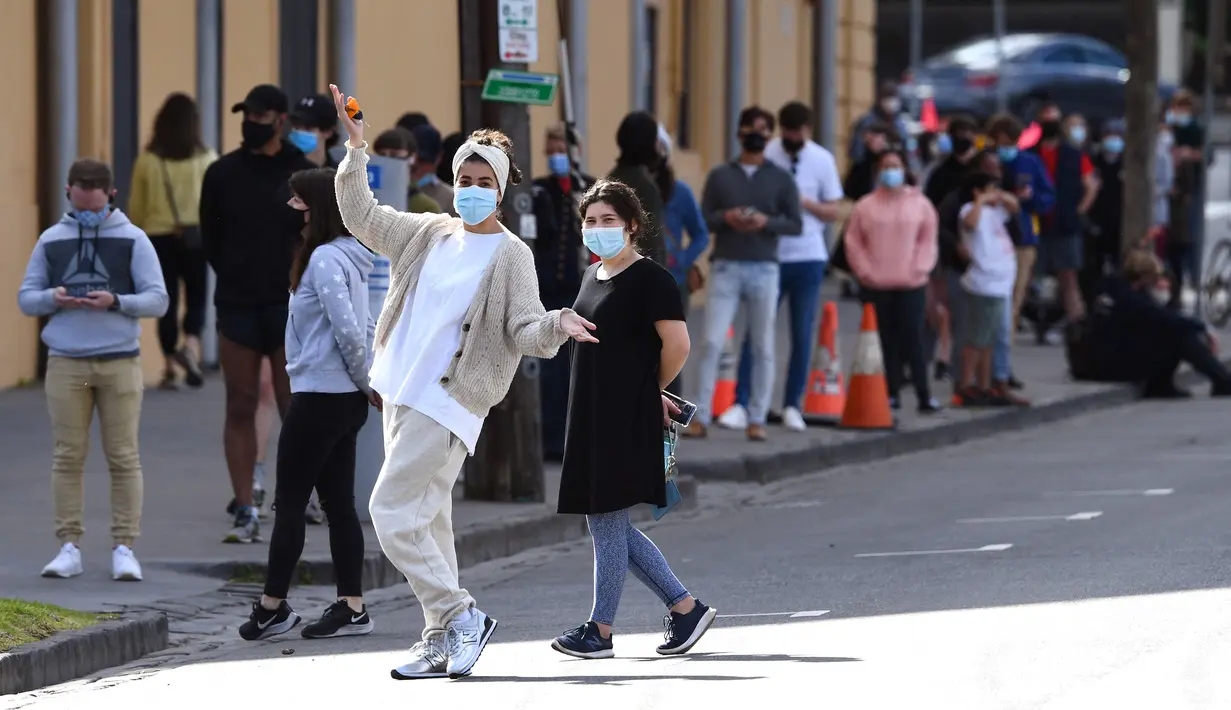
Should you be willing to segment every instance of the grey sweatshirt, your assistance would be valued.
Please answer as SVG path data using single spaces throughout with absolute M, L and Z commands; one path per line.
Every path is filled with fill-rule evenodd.
M 372 361 L 375 324 L 370 312 L 368 279 L 373 267 L 373 255 L 352 236 L 337 238 L 316 248 L 310 256 L 299 285 L 290 298 L 286 335 L 286 367 L 293 392 L 342 393 L 369 390 L 368 375 Z
M 34 317 L 51 316 L 41 335 L 52 356 L 74 358 L 115 358 L 137 356 L 140 351 L 140 318 L 162 317 L 168 308 L 168 298 L 158 257 L 147 235 L 130 221 L 122 211 L 113 209 L 98 228 L 84 227 L 68 214 L 40 235 L 32 253 L 19 289 L 18 304 L 23 314 Z M 92 291 L 108 291 L 116 295 L 118 309 L 102 311 L 80 308 L 61 309 L 54 301 L 55 290 L 64 287 L 69 296 L 82 297 Z
M 716 166 L 707 177 L 704 188 L 701 208 L 707 223 L 714 235 L 714 247 L 711 260 L 778 262 L 777 246 L 779 235 L 796 235 L 803 232 L 799 192 L 793 177 L 767 160 L 749 178 L 744 169 L 737 161 Z M 754 207 L 769 219 L 765 227 L 761 232 L 740 232 L 732 229 L 725 221 L 724 214 L 729 208 Z

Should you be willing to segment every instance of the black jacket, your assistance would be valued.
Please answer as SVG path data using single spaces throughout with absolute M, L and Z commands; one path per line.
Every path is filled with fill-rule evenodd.
M 208 167 L 203 180 L 199 212 L 202 239 L 207 257 L 216 274 L 215 305 L 221 307 L 287 305 L 291 262 L 304 225 L 303 214 L 286 205 L 291 196 L 288 180 L 293 172 L 317 167 L 298 149 L 284 141 L 281 152 L 273 156 L 257 154 L 242 148 L 227 154 Z
M 538 233 L 533 245 L 541 298 L 546 307 L 552 309 L 571 306 L 576 299 L 584 269 L 581 265 L 582 255 L 581 219 L 578 212 L 578 201 L 585 190 L 595 182 L 593 177 L 573 173 L 568 178 L 569 192 L 565 193 L 563 179 L 554 175 L 538 178 L 532 184 L 533 203 Z
M 962 258 L 957 248 L 961 241 L 961 223 L 960 212 L 964 204 L 971 201 L 973 196 L 970 190 L 960 186 L 947 194 L 937 207 L 938 217 L 939 263 L 960 273 L 964 272 L 969 265 L 969 261 Z M 1022 242 L 1020 222 L 1014 215 L 1005 226 L 1014 245 L 1019 246 Z
M 1149 376 L 1152 365 L 1158 361 L 1160 349 L 1172 348 L 1182 337 L 1203 334 L 1207 328 L 1202 322 L 1178 313 L 1157 302 L 1149 292 L 1134 289 L 1120 277 L 1111 277 L 1105 280 L 1103 291 L 1091 312 L 1091 345 L 1094 365 L 1101 379 L 1116 381 L 1144 380 Z
M 963 182 L 971 167 L 968 163 L 962 163 L 954 156 L 950 156 L 933 170 L 928 179 L 924 192 L 928 199 L 939 209 L 940 205 L 949 194 L 962 186 Z

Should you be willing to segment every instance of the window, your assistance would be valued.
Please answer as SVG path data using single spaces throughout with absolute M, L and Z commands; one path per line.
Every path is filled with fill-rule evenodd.
M 647 7 L 644 20 L 645 28 L 646 45 L 643 49 L 646 60 L 643 65 L 645 73 L 643 84 L 645 95 L 642 102 L 648 112 L 657 116 L 658 62 L 658 50 L 659 10 L 654 7 Z
M 1098 66 L 1118 69 L 1122 69 L 1126 68 L 1126 59 L 1112 50 L 1108 49 L 1087 47 L 1084 51 L 1086 63 L 1092 64 Z
M 1060 46 L 1043 55 L 1042 60 L 1043 64 L 1077 64 L 1084 63 L 1085 59 L 1085 54 L 1080 48 L 1073 46 Z
M 678 79 L 679 90 L 677 96 L 675 139 L 677 146 L 682 149 L 691 149 L 691 121 L 692 117 L 691 104 L 692 100 L 691 89 L 696 83 L 694 79 L 694 61 L 696 13 L 696 0 L 683 0 L 678 18 L 680 29 L 680 75 Z

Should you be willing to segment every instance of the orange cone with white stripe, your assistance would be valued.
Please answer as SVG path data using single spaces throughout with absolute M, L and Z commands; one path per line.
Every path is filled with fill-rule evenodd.
M 738 355 L 736 348 L 734 326 L 728 329 L 727 337 L 719 363 L 719 371 L 712 401 L 712 412 L 714 417 L 719 417 L 735 404 L 736 399 Z
M 817 345 L 813 352 L 811 372 L 807 386 L 803 409 L 804 418 L 810 422 L 832 424 L 841 418 L 846 404 L 846 396 L 838 348 L 838 308 L 835 302 L 829 301 L 824 304 Z
M 876 311 L 872 304 L 865 304 L 864 311 L 853 360 L 846 403 L 840 423 L 841 428 L 860 429 L 890 429 L 895 427 L 890 407 L 881 346 L 879 338 Z

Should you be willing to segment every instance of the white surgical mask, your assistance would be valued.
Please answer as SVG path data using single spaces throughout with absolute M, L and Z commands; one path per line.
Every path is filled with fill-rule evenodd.
M 895 115 L 899 113 L 901 109 L 901 103 L 899 99 L 895 97 L 881 99 L 880 105 L 882 109 L 886 114 Z

